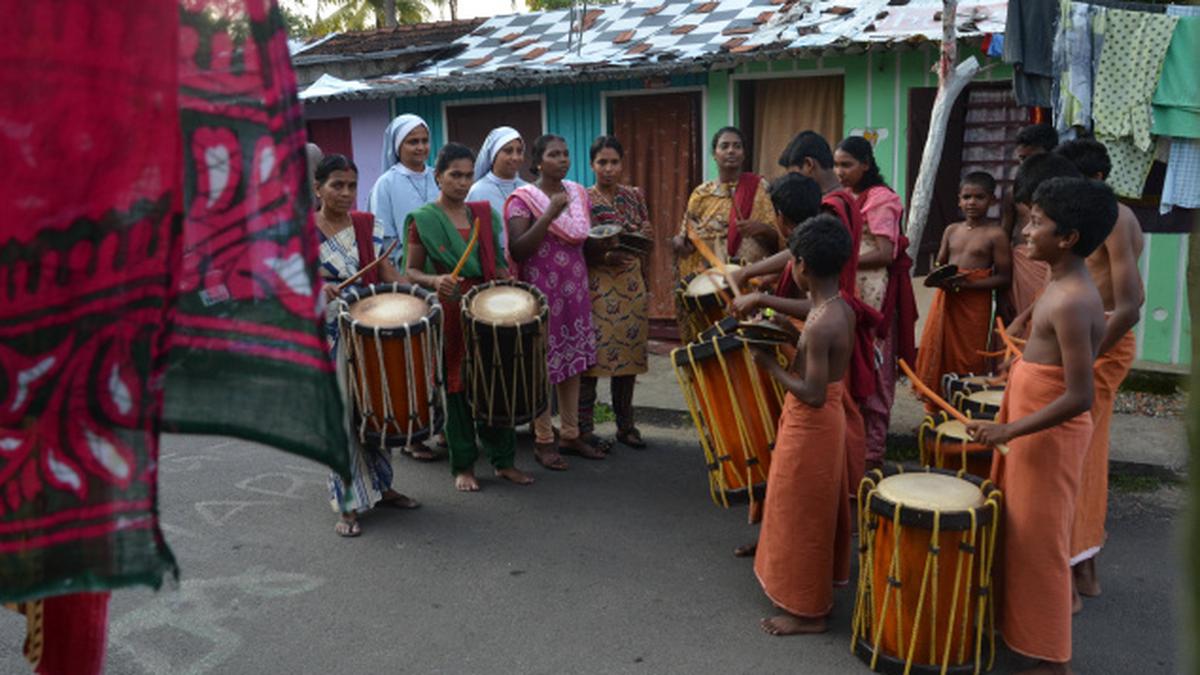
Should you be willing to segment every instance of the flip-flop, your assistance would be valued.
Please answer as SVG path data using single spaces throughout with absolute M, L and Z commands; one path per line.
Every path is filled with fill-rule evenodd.
M 379 500 L 375 505 L 377 507 L 386 507 L 407 510 L 416 509 L 420 507 L 420 503 L 416 500 L 404 495 L 397 495 L 399 496 Z
M 740 545 L 734 548 L 733 554 L 735 557 L 742 558 L 753 557 L 756 555 L 757 545 L 757 541 L 753 542 L 754 543 Z
M 361 528 L 357 520 L 352 521 L 340 520 L 335 525 L 335 533 L 342 537 L 349 538 L 358 537 L 361 533 Z
M 624 431 L 619 431 L 616 435 L 616 439 L 623 444 L 634 449 L 645 449 L 647 446 L 640 433 L 635 427 Z
M 604 460 L 607 456 L 602 450 L 592 445 L 582 438 L 577 438 L 561 442 L 559 448 L 559 452 L 563 454 L 569 454 L 592 460 Z
M 428 447 L 423 441 L 409 446 L 403 446 L 401 450 L 402 453 L 414 460 L 424 462 L 433 462 L 438 461 L 439 455 Z
M 568 467 L 567 463 L 558 452 L 558 446 L 554 443 L 534 443 L 534 458 L 537 463 L 547 469 L 557 471 L 565 471 Z

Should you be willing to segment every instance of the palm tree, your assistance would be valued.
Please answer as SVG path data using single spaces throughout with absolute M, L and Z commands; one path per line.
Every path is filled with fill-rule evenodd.
M 312 36 L 317 37 L 333 32 L 343 32 L 358 31 L 396 25 L 397 20 L 401 23 L 417 23 L 427 20 L 430 9 L 420 0 L 318 0 L 318 9 L 333 7 L 333 12 L 323 18 L 319 16 L 314 20 L 311 32 Z

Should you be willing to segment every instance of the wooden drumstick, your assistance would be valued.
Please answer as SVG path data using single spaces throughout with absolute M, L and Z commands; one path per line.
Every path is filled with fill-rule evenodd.
M 360 270 L 344 281 L 338 284 L 335 289 L 339 294 L 346 288 L 351 285 L 376 266 L 389 257 L 398 245 L 399 240 L 394 240 L 386 250 L 378 257 L 373 261 L 360 269 Z
M 480 234 L 480 220 L 476 217 L 473 224 L 473 232 L 464 252 L 460 258 L 450 276 L 457 281 L 459 277 L 459 274 L 465 265 L 478 241 Z
M 700 254 L 718 273 L 724 276 L 735 298 L 741 295 L 740 291 L 737 286 L 733 281 L 732 277 L 727 267 L 704 242 L 694 231 L 690 226 L 687 226 L 687 234 L 689 239 Z
M 915 388 L 932 402 L 957 420 L 966 425 L 978 420 L 973 420 L 944 400 L 920 380 L 907 364 L 904 359 L 900 357 L 898 364 Z M 1009 447 L 1004 444 L 996 444 L 995 448 L 1004 455 L 1008 455 Z

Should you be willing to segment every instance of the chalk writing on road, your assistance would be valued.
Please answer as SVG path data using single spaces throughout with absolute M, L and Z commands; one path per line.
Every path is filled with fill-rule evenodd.
M 262 566 L 255 566 L 237 575 L 221 578 L 183 581 L 178 592 L 158 594 L 133 610 L 113 620 L 110 627 L 110 647 L 115 654 L 131 660 L 146 673 L 170 673 L 182 675 L 199 675 L 212 672 L 235 655 L 245 639 L 228 625 L 236 615 L 238 623 L 245 624 L 247 618 L 266 605 L 261 600 L 291 597 L 311 592 L 324 584 L 325 579 L 304 574 L 269 570 Z M 174 630 L 193 638 L 179 644 L 180 649 L 171 650 L 169 641 L 162 640 Z

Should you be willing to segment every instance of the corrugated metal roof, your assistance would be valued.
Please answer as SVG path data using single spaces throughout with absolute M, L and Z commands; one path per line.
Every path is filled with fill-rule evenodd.
M 366 81 L 368 89 L 324 94 L 316 98 L 361 98 L 423 94 L 457 90 L 492 89 L 574 80 L 635 77 L 732 66 L 746 60 L 796 55 L 862 51 L 941 39 L 941 0 L 721 0 L 670 2 L 659 0 L 632 0 L 626 3 L 590 9 L 583 19 L 584 29 L 581 41 L 578 20 L 569 9 L 494 17 L 453 43 L 463 49 L 454 56 L 431 63 L 414 72 Z M 959 36 L 969 38 L 1004 31 L 1007 0 L 962 0 L 958 7 Z

